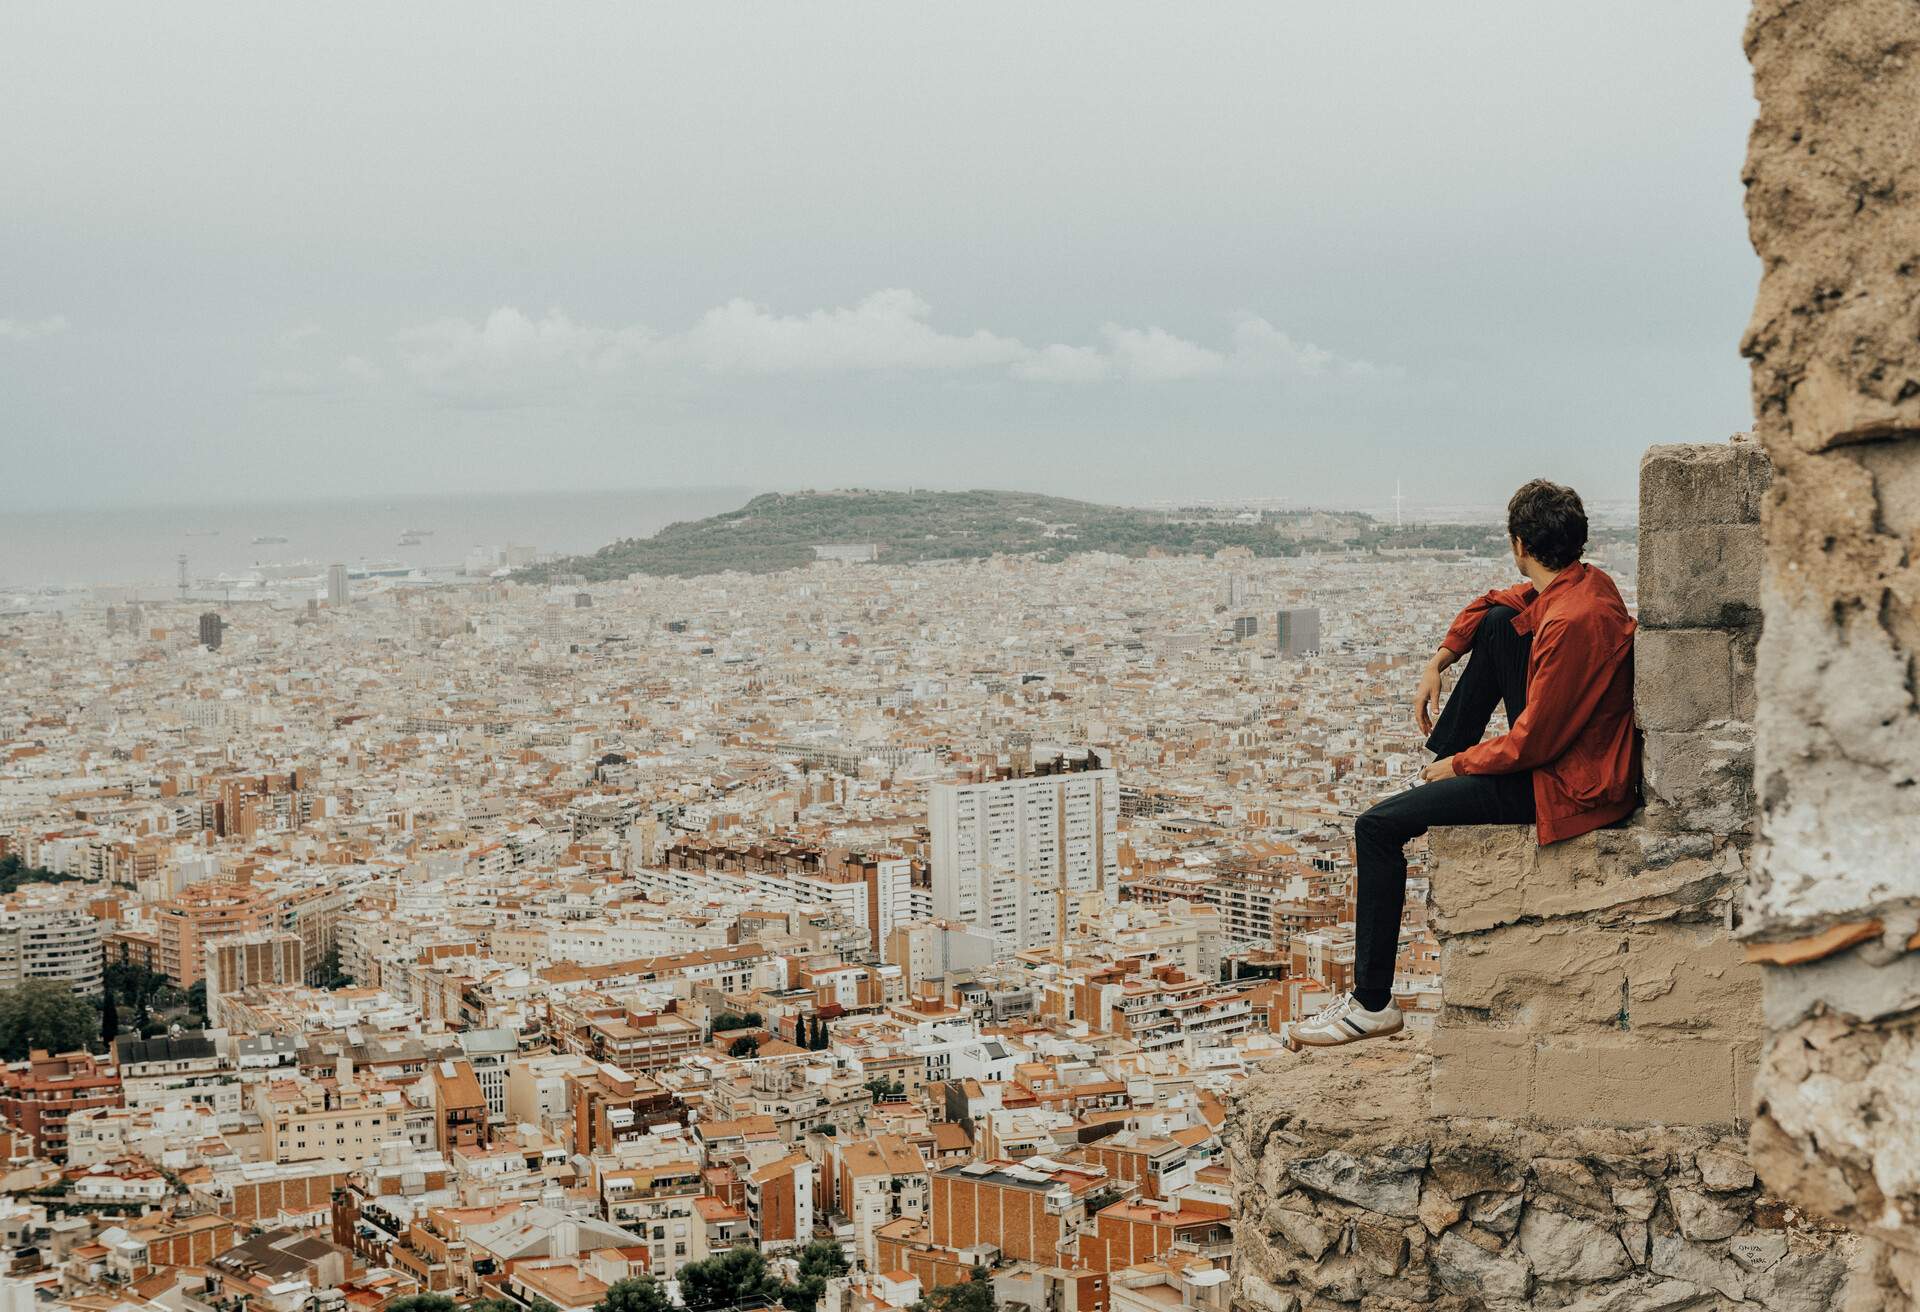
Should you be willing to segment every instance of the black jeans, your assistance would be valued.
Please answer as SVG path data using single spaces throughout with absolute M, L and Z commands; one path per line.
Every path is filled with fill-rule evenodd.
M 1511 774 L 1461 776 L 1413 787 L 1375 805 L 1356 820 L 1354 833 L 1357 867 L 1355 991 L 1378 993 L 1392 988 L 1407 876 L 1404 844 L 1436 825 L 1524 824 L 1536 819 L 1530 771 Z M 1517 611 L 1496 605 L 1483 616 L 1465 666 L 1425 746 L 1438 758 L 1453 755 L 1482 741 L 1496 705 L 1504 704 L 1510 726 L 1524 708 L 1530 636 L 1516 634 L 1511 623 Z

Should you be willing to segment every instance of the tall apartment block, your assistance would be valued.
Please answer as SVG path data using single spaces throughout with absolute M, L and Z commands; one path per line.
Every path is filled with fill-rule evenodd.
M 1277 650 L 1282 656 L 1299 657 L 1318 653 L 1321 647 L 1321 611 L 1317 608 L 1290 608 L 1278 611 L 1276 617 Z
M 198 623 L 198 637 L 200 644 L 210 650 L 216 650 L 221 646 L 224 624 L 220 615 L 215 612 L 205 612 L 200 615 Z
M 1053 944 L 1060 934 L 1066 898 L 1086 892 L 1117 889 L 1119 794 L 1116 774 L 1094 751 L 1086 750 L 1018 764 L 987 779 L 937 782 L 930 791 L 932 907 L 937 918 L 976 925 L 993 935 L 997 956 Z
M 348 569 L 343 563 L 335 563 L 329 567 L 327 587 L 327 601 L 330 606 L 343 606 L 348 604 L 350 596 Z

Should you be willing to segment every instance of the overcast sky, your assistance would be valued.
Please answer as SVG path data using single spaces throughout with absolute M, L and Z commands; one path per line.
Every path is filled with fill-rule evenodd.
M 1569 480 L 1596 498 L 1632 496 L 1638 452 L 1652 442 L 1715 440 L 1749 424 L 1745 369 L 1736 348 L 1757 276 L 1740 209 L 1739 170 L 1751 107 L 1738 0 L 1588 4 L 1147 3 L 728 4 L 9 5 L 0 21 L 0 503 L 16 507 L 374 492 L 698 485 L 1015 487 L 1112 500 L 1243 494 L 1376 504 L 1403 478 L 1411 500 L 1493 502 L 1534 473 Z

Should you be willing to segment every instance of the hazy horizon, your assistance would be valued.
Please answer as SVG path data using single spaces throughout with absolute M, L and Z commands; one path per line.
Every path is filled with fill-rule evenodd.
M 1741 215 L 1740 163 L 1751 104 L 1737 2 L 1588 9 L 1338 7 L 1009 6 L 549 10 L 440 4 L 358 11 L 187 6 L 30 7 L 10 15 L 0 66 L 21 108 L 0 133 L 12 203 L 0 223 L 0 508 L 155 506 L 314 497 L 732 488 L 1003 487 L 1123 504 L 1248 496 L 1326 505 L 1384 505 L 1400 479 L 1411 505 L 1491 504 L 1528 476 L 1552 475 L 1599 501 L 1631 498 L 1640 451 L 1653 442 L 1717 440 L 1749 424 L 1746 370 L 1736 351 L 1757 275 Z

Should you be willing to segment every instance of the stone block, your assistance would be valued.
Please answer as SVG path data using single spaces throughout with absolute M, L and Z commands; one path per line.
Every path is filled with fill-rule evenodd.
M 1711 722 L 1751 718 L 1753 695 L 1750 634 L 1720 629 L 1642 629 L 1635 642 L 1635 715 L 1642 730 L 1699 730 Z M 1736 648 L 1747 648 L 1744 658 L 1736 658 Z
M 1640 468 L 1639 522 L 1643 529 L 1719 524 L 1758 523 L 1761 505 L 1772 479 L 1772 466 L 1761 447 L 1752 440 L 1726 443 L 1655 445 L 1643 455 Z
M 1638 621 L 1646 628 L 1734 628 L 1757 624 L 1760 619 L 1760 583 L 1763 552 L 1759 524 L 1740 524 L 1642 529 Z
M 1610 1226 L 1537 1206 L 1529 1207 L 1519 1229 L 1519 1245 L 1540 1280 L 1592 1283 L 1618 1278 L 1630 1272 L 1634 1263 L 1621 1239 Z
M 1651 731 L 1645 735 L 1643 759 L 1646 791 L 1671 811 L 1674 822 L 1691 829 L 1720 833 L 1744 832 L 1753 824 L 1754 747 L 1752 726 L 1741 722 L 1721 721 L 1691 732 Z
M 1517 1118 L 1527 1115 L 1533 1101 L 1534 1041 L 1529 1034 L 1482 1028 L 1448 1027 L 1437 1028 L 1432 1041 L 1434 1061 L 1431 1088 L 1432 1112 L 1439 1116 L 1477 1116 Z
M 1736 1098 L 1735 1043 L 1693 1038 L 1664 1041 L 1623 1036 L 1619 1038 L 1565 1038 L 1542 1042 L 1534 1056 L 1532 1116 L 1547 1123 L 1729 1125 L 1746 1118 L 1746 1104 Z
M 1581 920 L 1551 920 L 1502 926 L 1479 934 L 1449 937 L 1442 942 L 1443 1028 L 1450 1029 L 1492 1024 L 1541 1036 L 1554 1034 L 1663 1031 L 1747 1041 L 1760 1025 L 1763 985 L 1760 971 L 1718 924 L 1674 921 L 1606 929 Z

